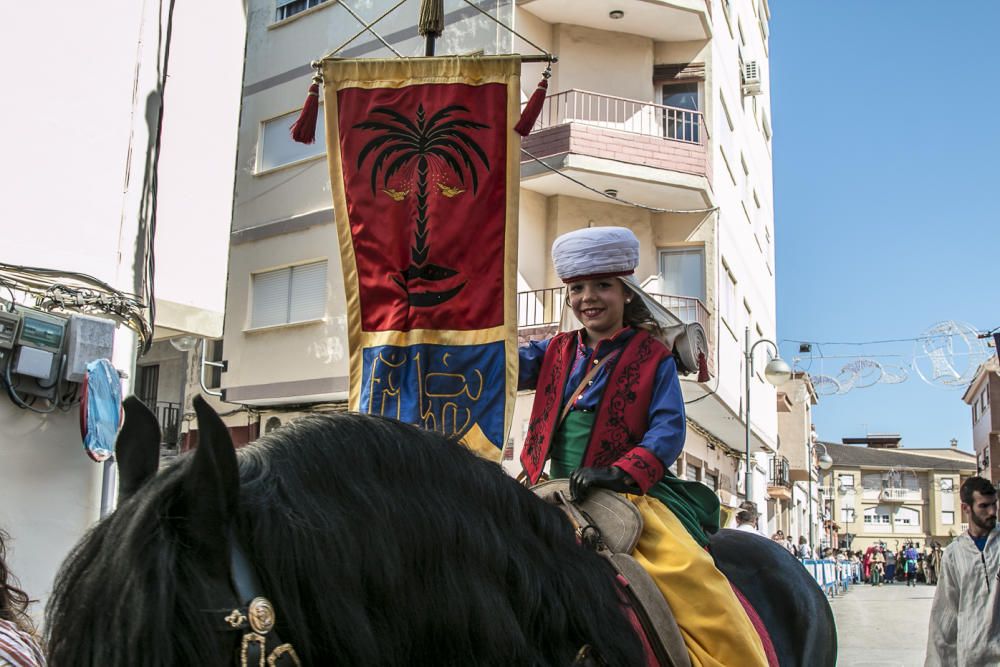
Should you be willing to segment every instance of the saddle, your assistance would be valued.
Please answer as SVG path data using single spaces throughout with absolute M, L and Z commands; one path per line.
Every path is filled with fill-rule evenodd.
M 652 655 L 661 666 L 691 667 L 689 654 L 671 609 L 653 579 L 630 554 L 636 545 L 643 528 L 642 519 L 638 509 L 622 495 L 603 489 L 593 490 L 585 500 L 577 502 L 570 501 L 569 482 L 566 478 L 543 482 L 531 488 L 533 492 L 544 500 L 560 507 L 573 525 L 581 542 L 608 560 L 618 575 L 618 582 L 627 600 Z

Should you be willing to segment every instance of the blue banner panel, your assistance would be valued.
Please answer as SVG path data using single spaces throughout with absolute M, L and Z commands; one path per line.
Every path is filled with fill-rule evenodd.
M 421 344 L 409 346 L 380 346 L 364 348 L 360 402 L 359 411 L 393 418 L 458 438 L 485 436 L 495 447 L 501 447 L 504 430 L 504 411 L 495 408 L 505 401 L 505 381 L 506 365 L 504 340 L 486 344 L 458 346 L 453 345 Z

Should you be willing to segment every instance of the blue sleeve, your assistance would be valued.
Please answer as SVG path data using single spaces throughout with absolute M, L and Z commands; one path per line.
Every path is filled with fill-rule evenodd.
M 674 358 L 671 356 L 660 363 L 657 369 L 653 395 L 650 403 L 648 420 L 649 427 L 640 445 L 649 450 L 662 462 L 665 468 L 673 464 L 683 449 L 686 431 L 686 421 L 683 397 Z
M 518 390 L 531 390 L 535 389 L 543 359 L 551 338 L 538 341 L 531 341 L 526 345 L 519 347 Z

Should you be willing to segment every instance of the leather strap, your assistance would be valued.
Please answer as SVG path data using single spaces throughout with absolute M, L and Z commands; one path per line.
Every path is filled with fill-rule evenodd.
M 594 365 L 585 375 L 570 397 L 570 399 L 563 408 L 554 429 L 557 431 L 565 419 L 571 409 L 574 402 L 573 397 L 578 396 L 598 372 L 613 355 L 613 353 L 607 355 Z M 531 486 L 527 471 L 522 468 L 516 479 L 520 483 L 526 486 Z M 540 481 L 547 479 L 544 473 Z
M 572 407 L 574 402 L 573 398 L 579 395 L 593 378 L 604 364 L 613 356 L 613 353 L 607 355 L 603 358 L 590 369 L 570 396 L 570 399 L 563 408 L 555 427 L 557 431 L 565 419 Z

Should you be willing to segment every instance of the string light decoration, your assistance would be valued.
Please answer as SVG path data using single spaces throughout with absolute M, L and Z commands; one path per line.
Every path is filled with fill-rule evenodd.
M 905 382 L 914 374 L 930 386 L 948 389 L 964 388 L 973 380 L 979 368 L 992 354 L 986 343 L 985 336 L 968 324 L 951 320 L 935 323 L 917 337 L 863 342 L 824 342 L 784 340 L 799 345 L 800 352 L 809 352 L 810 356 L 795 357 L 796 370 L 808 372 L 816 360 L 823 366 L 829 360 L 846 358 L 842 356 L 825 356 L 821 346 L 868 346 L 898 343 L 913 343 L 913 350 L 906 365 L 882 362 L 874 357 L 906 358 L 906 355 L 896 354 L 846 356 L 849 360 L 835 373 L 810 374 L 810 379 L 816 394 L 822 396 L 844 395 L 853 390 L 867 388 L 880 384 L 896 385 Z

